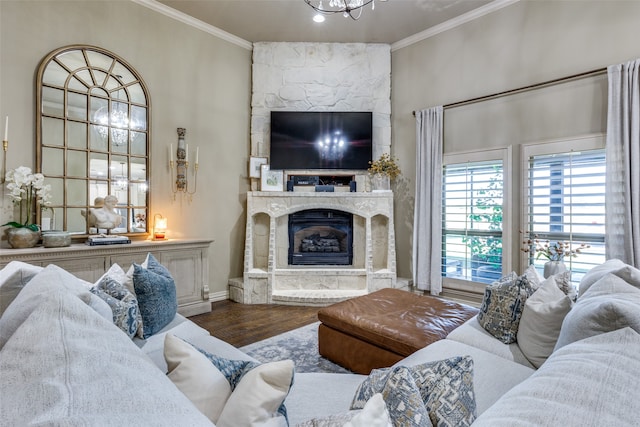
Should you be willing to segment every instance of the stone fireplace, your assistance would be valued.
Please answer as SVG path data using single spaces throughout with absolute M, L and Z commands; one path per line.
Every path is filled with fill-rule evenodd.
M 336 192 L 332 193 L 298 192 L 262 192 L 254 191 L 247 194 L 247 216 L 244 273 L 242 278 L 230 280 L 230 300 L 249 304 L 267 303 L 290 304 L 325 305 L 385 288 L 396 286 L 395 242 L 393 216 L 393 192 Z M 318 246 L 335 247 L 338 238 L 338 252 L 346 252 L 347 263 L 342 253 L 339 261 L 312 256 L 310 263 L 298 264 L 291 262 L 291 246 L 302 245 L 304 240 L 322 239 Z M 311 216 L 311 222 L 307 221 L 306 226 L 298 227 L 298 220 L 301 215 L 305 221 Z M 290 221 L 295 224 L 293 240 L 290 236 Z M 350 255 L 347 247 L 350 239 L 352 250 Z M 323 253 L 335 254 L 332 248 Z M 348 234 L 350 229 L 351 237 L 341 235 Z M 313 241 L 303 243 L 313 245 Z M 313 252 L 318 255 L 317 247 Z

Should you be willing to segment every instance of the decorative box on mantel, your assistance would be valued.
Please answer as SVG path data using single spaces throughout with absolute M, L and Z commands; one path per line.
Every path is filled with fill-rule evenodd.
M 326 305 L 348 298 L 369 293 L 379 289 L 396 287 L 396 259 L 393 214 L 393 192 L 351 192 L 249 192 L 247 198 L 247 215 L 244 272 L 243 278 L 230 280 L 230 298 L 237 302 L 252 304 L 265 303 L 319 305 Z M 310 224 L 306 232 L 290 226 L 289 218 L 291 214 L 305 211 L 314 212 L 318 210 L 330 219 L 333 212 L 337 211 L 336 217 L 344 218 L 344 213 L 352 215 L 352 226 L 346 231 L 344 225 L 330 225 L 325 218 L 320 224 Z M 301 246 L 308 247 L 313 251 L 309 264 L 291 262 L 293 256 L 305 256 L 296 252 Z M 352 245 L 348 255 L 343 258 L 331 256 L 325 265 L 318 253 L 326 251 L 340 252 L 347 245 Z

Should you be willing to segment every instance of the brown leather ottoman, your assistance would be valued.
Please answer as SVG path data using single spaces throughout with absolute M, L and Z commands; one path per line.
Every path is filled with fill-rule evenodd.
M 372 369 L 390 366 L 398 361 L 433 342 L 444 338 L 454 329 L 476 314 L 479 310 L 473 307 L 436 297 L 418 295 L 410 292 L 396 289 L 387 288 L 372 293 L 328 306 L 319 310 L 318 317 L 321 322 L 319 329 L 319 351 L 322 356 L 356 373 L 369 374 Z

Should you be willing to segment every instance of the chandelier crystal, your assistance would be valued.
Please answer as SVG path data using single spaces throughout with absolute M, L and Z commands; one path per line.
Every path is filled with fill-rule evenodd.
M 345 17 L 349 17 L 355 20 L 359 19 L 362 13 L 363 7 L 370 4 L 373 11 L 375 8 L 375 0 L 303 0 L 319 14 L 317 16 L 340 13 Z M 318 23 L 322 20 L 314 18 Z

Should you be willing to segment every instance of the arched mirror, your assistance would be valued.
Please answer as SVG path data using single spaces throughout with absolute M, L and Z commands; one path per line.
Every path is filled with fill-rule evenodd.
M 115 210 L 123 219 L 109 232 L 127 234 L 148 232 L 149 180 L 149 130 L 150 102 L 146 86 L 137 72 L 121 58 L 107 50 L 91 46 L 77 45 L 57 49 L 44 58 L 38 70 L 37 83 L 37 170 L 45 176 L 45 181 L 52 186 L 52 208 L 42 212 L 40 220 L 43 229 L 61 229 L 76 234 L 90 234 L 100 232 L 87 219 L 89 209 L 101 206 L 107 194 L 117 198 Z

